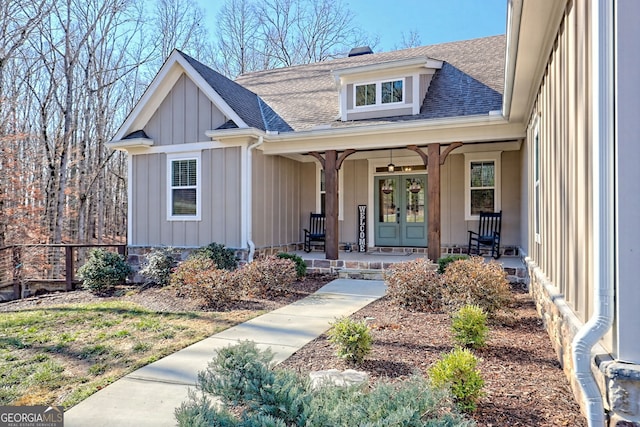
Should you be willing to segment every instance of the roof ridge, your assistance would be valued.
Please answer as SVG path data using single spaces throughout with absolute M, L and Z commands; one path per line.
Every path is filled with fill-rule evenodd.
M 371 54 L 352 57 L 354 59 L 362 60 L 362 58 L 374 58 L 381 55 L 386 55 L 394 53 L 405 52 L 413 50 L 419 51 L 426 48 L 443 47 L 449 45 L 462 44 L 484 40 L 505 37 L 505 34 L 499 34 L 497 35 L 478 37 L 469 39 L 453 41 L 424 45 L 408 48 L 385 51 L 375 52 Z M 306 67 L 312 68 L 321 65 L 327 65 L 337 61 L 344 61 L 352 58 L 346 56 L 319 61 L 311 63 L 298 64 L 262 70 L 259 70 L 243 73 L 237 76 L 234 81 L 246 77 L 250 77 L 261 73 L 278 72 L 291 69 L 298 69 Z M 432 59 L 439 59 L 437 58 L 429 57 Z M 418 54 L 419 56 L 423 54 Z

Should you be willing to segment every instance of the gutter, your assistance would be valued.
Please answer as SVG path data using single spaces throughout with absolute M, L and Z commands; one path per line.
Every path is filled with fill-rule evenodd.
M 257 142 L 248 146 L 247 151 L 247 165 L 245 178 L 247 187 L 246 186 L 245 196 L 247 201 L 245 205 L 247 214 L 246 215 L 247 225 L 246 223 L 247 231 L 247 242 L 249 249 L 247 262 L 252 262 L 255 254 L 255 245 L 252 239 L 252 219 L 253 215 L 252 202 L 252 151 L 264 143 L 264 139 L 262 135 L 260 135 Z
M 615 221 L 614 212 L 615 177 L 614 86 L 614 32 L 613 3 L 608 0 L 591 0 L 592 52 L 592 74 L 593 78 L 592 95 L 593 114 L 592 119 L 595 142 L 592 148 L 594 193 L 593 198 L 594 248 L 593 259 L 595 283 L 593 296 L 595 305 L 592 317 L 578 332 L 573 340 L 572 353 L 576 379 L 583 393 L 583 402 L 589 427 L 598 427 L 607 425 L 602 394 L 591 371 L 592 362 L 591 353 L 594 346 L 598 343 L 613 324 L 615 273 Z
M 515 75 L 515 67 L 517 55 L 520 31 L 520 27 L 522 11 L 522 0 L 509 0 L 507 12 L 507 28 L 509 31 L 507 35 L 506 46 L 506 53 L 505 76 L 503 97 L 502 116 L 507 119 L 510 115 Z
M 401 131 L 425 131 L 456 128 L 464 128 L 482 126 L 509 125 L 509 122 L 503 116 L 492 112 L 488 114 L 476 115 L 452 118 L 415 120 L 356 126 L 333 127 L 286 132 L 267 132 L 254 128 L 211 130 L 205 131 L 205 135 L 214 140 L 264 136 L 268 142 L 302 140 L 307 141 L 322 138 L 344 136 L 360 136 L 386 134 L 395 134 Z

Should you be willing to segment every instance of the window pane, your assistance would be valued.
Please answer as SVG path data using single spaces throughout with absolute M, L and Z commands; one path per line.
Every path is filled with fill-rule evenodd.
M 375 105 L 376 103 L 376 84 L 368 84 L 366 85 L 360 85 L 356 86 L 356 106 Z
M 384 82 L 381 84 L 382 96 L 382 103 L 389 103 L 402 102 L 402 80 L 398 80 L 396 81 L 388 82 Z
M 485 189 L 483 190 L 471 190 L 471 215 L 478 215 L 481 211 L 488 212 L 494 212 L 494 189 Z
M 175 215 L 196 215 L 196 189 L 173 189 L 172 192 L 173 197 L 172 214 Z
M 405 221 L 408 223 L 421 223 L 425 222 L 424 198 L 425 192 L 425 183 L 423 178 L 415 178 L 410 180 L 408 179 L 405 180 L 405 188 L 407 204 Z
M 178 160 L 172 162 L 172 186 L 176 187 L 187 186 L 195 186 L 197 181 L 196 176 L 196 159 L 191 159 L 189 160 Z
M 493 187 L 495 182 L 495 171 L 494 162 L 471 162 L 471 187 Z

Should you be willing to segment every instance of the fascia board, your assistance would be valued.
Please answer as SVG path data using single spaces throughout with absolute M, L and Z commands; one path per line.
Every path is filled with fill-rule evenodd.
M 417 126 L 408 126 L 382 125 L 325 131 L 298 132 L 293 135 L 285 134 L 265 137 L 265 143 L 261 148 L 265 154 L 283 154 L 306 153 L 312 151 L 324 151 L 328 149 L 375 149 L 401 147 L 409 145 L 424 145 L 432 143 L 473 142 L 515 140 L 524 138 L 526 134 L 525 128 L 520 123 L 511 123 L 501 118 L 498 120 L 479 120 L 445 124 L 434 122 Z
M 133 139 L 116 140 L 108 142 L 107 145 L 110 149 L 116 150 L 127 151 L 131 149 L 147 148 L 153 146 L 154 142 L 152 139 L 146 138 L 131 138 Z
M 336 79 L 348 79 L 352 76 L 358 76 L 363 74 L 376 73 L 381 71 L 410 69 L 418 67 L 437 69 L 442 67 L 443 62 L 423 56 L 423 57 L 410 58 L 408 59 L 371 64 L 333 70 L 331 72 Z
M 523 2 L 517 48 L 513 47 L 516 51 L 517 56 L 513 72 L 513 80 L 511 88 L 508 116 L 511 120 L 523 122 L 527 121 L 537 95 L 560 24 L 564 15 L 563 12 L 566 7 L 567 0 L 539 0 L 535 2 Z

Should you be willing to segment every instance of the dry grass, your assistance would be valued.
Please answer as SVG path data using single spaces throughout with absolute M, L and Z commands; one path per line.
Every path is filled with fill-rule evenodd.
M 108 384 L 134 370 L 230 326 L 246 320 L 260 313 L 245 310 L 224 312 L 187 312 L 181 313 L 155 312 L 128 301 L 111 300 L 97 303 L 60 305 L 12 312 L 0 313 L 0 405 L 62 405 L 68 408 Z

